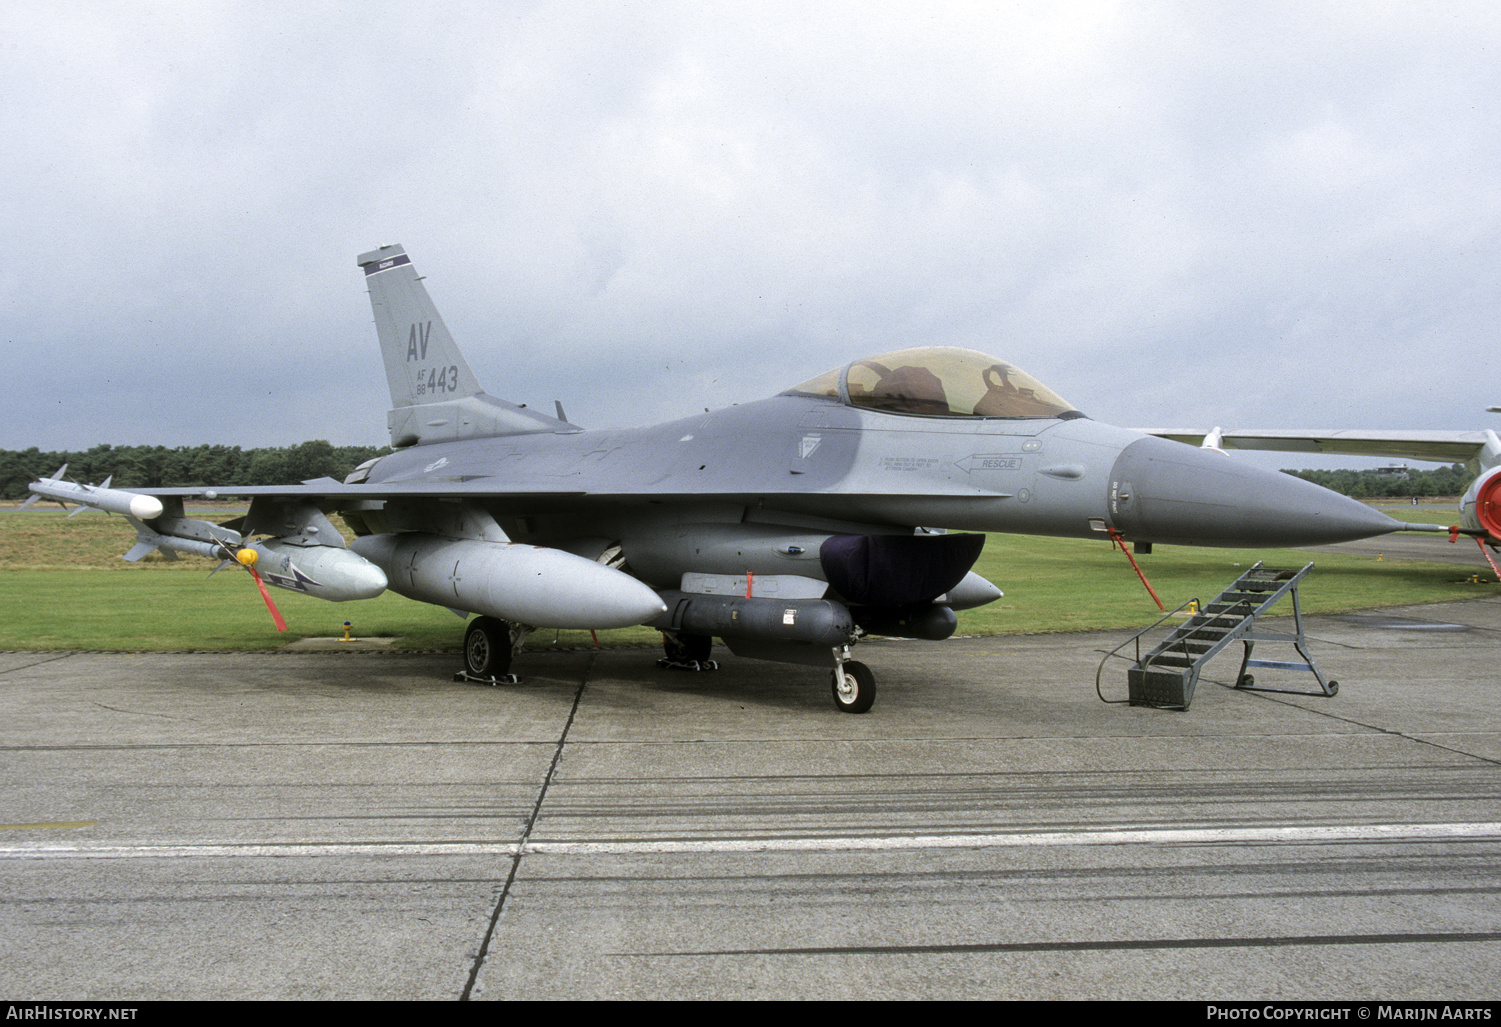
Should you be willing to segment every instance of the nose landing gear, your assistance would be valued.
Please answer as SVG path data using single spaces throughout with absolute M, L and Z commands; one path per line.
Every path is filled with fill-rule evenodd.
M 865 713 L 872 707 L 876 691 L 874 674 L 865 664 L 849 659 L 850 647 L 846 645 L 834 649 L 835 666 L 831 673 L 832 692 L 836 708 L 842 712 L 857 714 Z

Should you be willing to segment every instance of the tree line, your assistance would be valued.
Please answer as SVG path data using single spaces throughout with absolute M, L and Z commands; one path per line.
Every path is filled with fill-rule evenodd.
M 1463 494 L 1475 476 L 1461 464 L 1455 464 L 1429 471 L 1410 469 L 1403 475 L 1373 470 L 1288 470 L 1284 472 L 1356 499 L 1426 497 L 1457 497 Z
M 26 484 L 68 463 L 68 479 L 96 485 L 112 475 L 115 488 L 223 487 L 294 484 L 323 476 L 342 481 L 359 463 L 392 452 L 390 447 L 351 446 L 335 447 L 325 440 L 312 440 L 288 447 L 243 449 L 237 446 L 207 445 L 184 447 L 99 445 L 85 451 L 0 450 L 0 499 L 20 499 L 29 495 Z M 1285 470 L 1291 474 L 1354 498 L 1461 496 L 1474 476 L 1461 463 L 1429 471 L 1408 469 L 1405 476 L 1373 470 Z
M 225 487 L 292 484 L 325 476 L 342 481 L 359 463 L 391 452 L 390 447 L 349 446 L 337 447 L 320 439 L 288 447 L 243 449 L 237 446 L 205 445 L 186 447 L 99 445 L 85 451 L 0 450 L 0 499 L 19 499 L 28 496 L 27 484 L 42 475 L 50 475 L 66 462 L 68 480 L 97 485 L 113 475 L 112 487 L 127 488 Z

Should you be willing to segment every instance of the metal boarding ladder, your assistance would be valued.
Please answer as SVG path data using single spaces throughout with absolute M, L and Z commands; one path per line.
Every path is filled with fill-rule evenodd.
M 1121 644 L 1104 657 L 1097 672 L 1097 689 L 1105 663 L 1127 646 L 1136 643 L 1136 657 L 1128 672 L 1129 704 L 1187 710 L 1203 666 L 1236 640 L 1244 643 L 1244 652 L 1235 688 L 1329 696 L 1337 695 L 1338 683 L 1326 680 L 1308 651 L 1296 586 L 1315 566 L 1311 562 L 1299 570 L 1271 569 L 1259 562 L 1142 656 L 1140 639 L 1174 614 L 1168 615 Z M 1320 691 L 1258 687 L 1247 670 L 1253 668 L 1311 671 L 1319 685 Z M 1256 631 L 1256 621 L 1288 594 L 1293 598 L 1294 633 Z M 1303 662 L 1252 659 L 1253 646 L 1257 641 L 1291 642 L 1303 658 Z

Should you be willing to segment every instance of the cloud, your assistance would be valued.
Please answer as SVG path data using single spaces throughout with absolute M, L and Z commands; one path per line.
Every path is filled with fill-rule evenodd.
M 574 420 L 591 425 L 642 423 L 763 396 L 859 355 L 926 342 L 971 345 L 1015 360 L 1092 415 L 1119 423 L 1475 428 L 1495 396 L 1498 246 L 1497 18 L 1486 5 L 1378 5 L 1270 4 L 1244 9 L 1191 4 L 437 4 L 329 4 L 9 4 L 0 15 L 0 129 L 9 141 L 0 194 L 13 251 L 0 285 L 0 321 L 13 397 L 0 415 L 0 445 L 58 447 L 110 442 L 383 442 L 386 395 L 354 255 L 384 242 L 404 242 L 479 376 L 493 392 L 535 406 L 560 397 Z

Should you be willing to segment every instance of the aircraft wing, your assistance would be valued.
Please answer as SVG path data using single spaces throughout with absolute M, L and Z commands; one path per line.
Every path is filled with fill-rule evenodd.
M 208 499 L 223 497 L 263 497 L 347 500 L 376 500 L 400 498 L 486 497 L 499 496 L 552 497 L 583 496 L 585 490 L 561 490 L 553 488 L 529 488 L 513 484 L 499 485 L 494 477 L 486 476 L 467 480 L 414 481 L 373 484 L 347 484 L 330 479 L 310 480 L 297 485 L 166 487 L 130 489 L 132 494 Z
M 1318 429 L 1269 429 L 1221 431 L 1219 448 L 1333 454 L 1411 459 L 1444 463 L 1467 463 L 1478 473 L 1478 460 L 1489 439 L 1487 431 L 1409 431 Z M 1149 434 L 1197 446 L 1211 433 L 1198 429 L 1176 429 L 1141 429 Z
M 816 500 L 824 498 L 846 505 L 851 495 L 874 495 L 890 499 L 909 499 L 998 497 L 1006 494 L 977 488 L 927 486 L 919 490 L 891 489 L 866 493 L 801 491 L 791 487 L 783 489 L 747 488 L 719 490 L 705 489 L 680 492 L 663 492 L 621 483 L 604 487 L 569 490 L 505 482 L 491 475 L 464 481 L 424 481 L 357 484 L 307 482 L 297 485 L 132 488 L 125 494 L 211 500 L 232 497 L 253 499 L 259 497 L 340 503 L 363 500 L 422 499 L 482 499 L 528 501 L 535 500 L 568 499 L 599 501 L 639 501 L 645 498 L 662 500 L 682 498 L 742 501 L 749 498 L 789 497 Z

